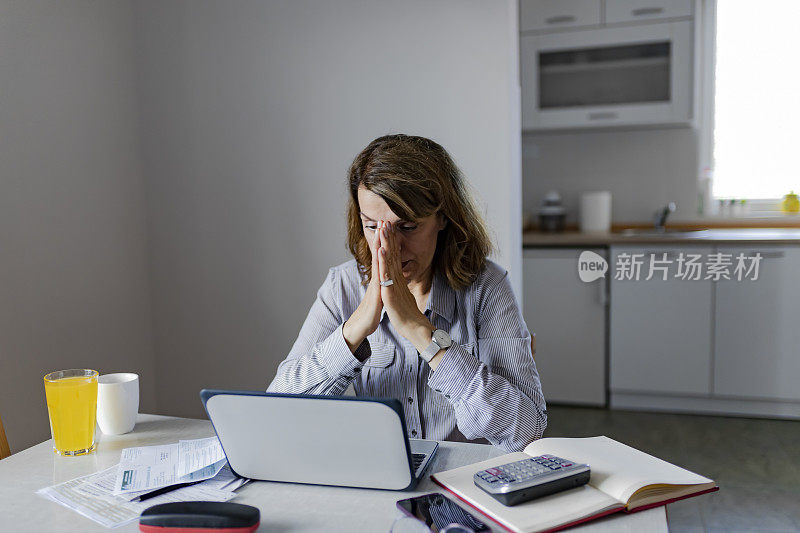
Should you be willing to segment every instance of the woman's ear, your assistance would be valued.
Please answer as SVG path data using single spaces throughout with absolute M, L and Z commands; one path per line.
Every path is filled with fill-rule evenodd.
M 448 221 L 447 219 L 443 214 L 439 213 L 438 215 L 439 223 L 439 227 L 438 231 L 442 231 L 447 225 Z

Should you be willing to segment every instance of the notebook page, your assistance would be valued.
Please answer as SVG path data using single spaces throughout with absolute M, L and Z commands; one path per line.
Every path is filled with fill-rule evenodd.
M 709 479 L 669 463 L 604 436 L 584 438 L 547 438 L 532 442 L 524 451 L 531 456 L 546 454 L 552 454 L 590 465 L 592 472 L 589 484 L 626 504 L 631 496 L 642 487 L 654 484 L 687 485 L 696 485 L 714 482 Z
M 587 485 L 558 493 L 510 507 L 502 504 L 477 487 L 473 481 L 473 474 L 483 469 L 527 458 L 523 452 L 517 452 L 433 475 L 434 480 L 443 485 L 460 497 L 511 530 L 517 532 L 529 532 L 542 531 L 581 519 L 586 518 L 616 507 L 621 507 L 620 503 L 606 494 Z

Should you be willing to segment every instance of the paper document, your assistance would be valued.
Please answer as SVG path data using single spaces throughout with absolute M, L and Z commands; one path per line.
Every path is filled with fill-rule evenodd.
M 67 507 L 104 526 L 111 528 L 119 527 L 138 519 L 142 511 L 154 505 L 163 503 L 198 500 L 223 502 L 232 499 L 236 494 L 230 490 L 220 490 L 214 486 L 233 486 L 240 481 L 247 482 L 230 474 L 230 479 L 227 475 L 213 484 L 208 481 L 179 489 L 142 501 L 129 501 L 129 495 L 119 496 L 113 494 L 119 464 L 108 469 L 36 491 L 40 495 Z
M 215 477 L 201 483 L 203 486 L 219 490 L 234 491 L 248 483 L 250 479 L 237 476 L 232 472 L 228 463 L 225 464 L 225 465 Z
M 181 440 L 178 444 L 178 476 L 184 476 L 189 475 L 202 469 L 226 459 L 219 440 L 216 436 L 210 438 L 191 440 Z
M 174 444 L 128 448 L 122 451 L 120 463 L 113 489 L 115 495 L 148 491 L 175 484 L 205 480 L 215 477 L 227 462 L 217 436 L 205 439 L 184 440 Z

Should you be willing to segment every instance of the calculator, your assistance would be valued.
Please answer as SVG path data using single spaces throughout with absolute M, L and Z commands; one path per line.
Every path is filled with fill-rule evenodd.
M 568 489 L 586 484 L 590 477 L 590 467 L 586 464 L 582 464 L 551 455 L 541 455 L 483 470 L 475 473 L 473 478 L 474 484 L 505 505 L 510 506 Z

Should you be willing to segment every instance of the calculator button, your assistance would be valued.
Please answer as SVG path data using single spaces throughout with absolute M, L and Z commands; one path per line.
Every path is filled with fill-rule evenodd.
M 572 466 L 572 463 L 562 463 L 563 468 L 564 467 L 568 467 Z
M 497 468 L 491 468 L 486 470 L 486 472 L 495 476 L 499 475 L 502 472 Z

